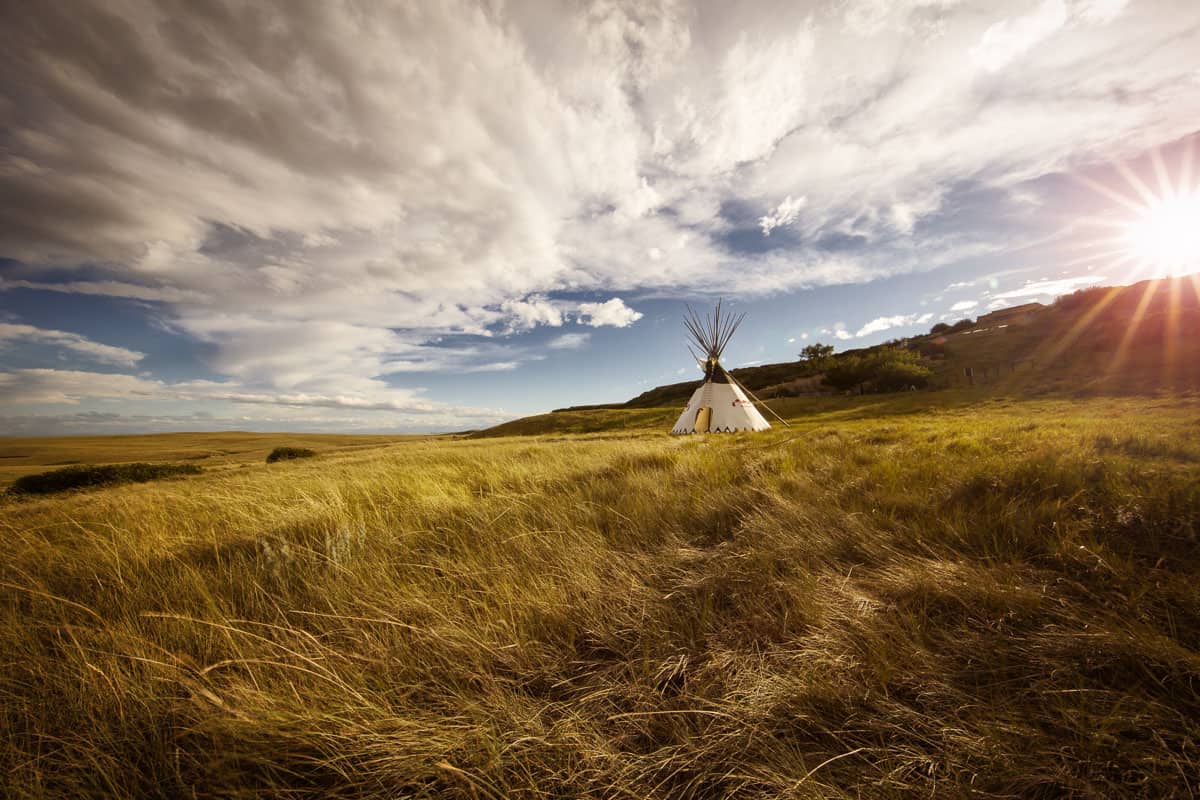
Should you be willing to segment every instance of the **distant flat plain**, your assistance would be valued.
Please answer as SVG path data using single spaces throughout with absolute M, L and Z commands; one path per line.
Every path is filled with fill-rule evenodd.
M 236 432 L 184 432 L 118 436 L 0 437 L 0 486 L 7 485 L 20 476 L 64 466 L 83 464 L 145 462 L 177 462 L 194 463 L 206 468 L 223 467 L 262 461 L 273 448 L 283 446 L 311 448 L 319 453 L 344 452 L 374 448 L 422 436 Z

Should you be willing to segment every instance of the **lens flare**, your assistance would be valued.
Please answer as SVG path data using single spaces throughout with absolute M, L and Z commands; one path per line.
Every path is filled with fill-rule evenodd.
M 1158 199 L 1147 205 L 1136 220 L 1127 226 L 1125 242 L 1134 256 L 1146 262 L 1161 275 L 1180 276 L 1200 269 L 1200 192 Z
M 1200 177 L 1195 169 L 1194 151 L 1200 135 L 1192 135 L 1171 148 L 1177 154 L 1167 159 L 1159 148 L 1152 149 L 1142 162 L 1112 161 L 1112 185 L 1080 171 L 1072 177 L 1109 202 L 1101 212 L 1079 218 L 1077 227 L 1069 224 L 1065 230 L 1075 233 L 1086 229 L 1091 235 L 1078 236 L 1068 248 L 1079 254 L 1060 262 L 1064 269 L 1098 274 L 1115 283 L 1146 283 L 1134 307 L 1127 302 L 1116 305 L 1123 292 L 1117 287 L 1106 289 L 1064 332 L 1039 344 L 1033 357 L 1044 363 L 1052 362 L 1068 349 L 1106 325 L 1126 325 L 1110 361 L 1102 367 L 1109 374 L 1119 372 L 1138 350 L 1139 334 L 1147 326 L 1161 333 L 1163 355 L 1161 386 L 1174 387 L 1182 338 L 1190 334 L 1183 328 L 1185 299 L 1189 307 L 1200 301 Z

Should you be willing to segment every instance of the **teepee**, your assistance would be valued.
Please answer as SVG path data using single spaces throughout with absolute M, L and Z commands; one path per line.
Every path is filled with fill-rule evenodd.
M 695 391 L 672 429 L 671 434 L 683 434 L 712 432 L 759 431 L 769 429 L 770 425 L 756 408 L 736 381 L 721 365 L 719 358 L 745 315 L 722 317 L 721 305 L 719 301 L 714 311 L 703 320 L 689 307 L 684 320 L 687 329 L 703 357 L 693 350 L 692 354 L 704 369 L 704 382 Z

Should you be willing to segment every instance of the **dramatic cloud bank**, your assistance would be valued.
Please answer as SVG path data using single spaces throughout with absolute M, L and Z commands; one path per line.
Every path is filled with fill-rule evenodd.
M 1187 133 L 1200 117 L 1200 6 L 1190 0 L 1037 0 L 1009 3 L 933 0 L 723 3 L 645 2 L 530 3 L 123 0 L 101 3 L 46 0 L 0 10 L 0 111 L 7 121 L 0 156 L 0 258 L 6 259 L 0 290 L 35 290 L 150 303 L 161 326 L 196 343 L 209 370 L 239 387 L 230 401 L 421 410 L 419 399 L 388 382 L 399 373 L 513 369 L 537 356 L 507 340 L 542 327 L 562 329 L 552 349 L 587 346 L 580 329 L 637 325 L 639 297 L 727 293 L 744 297 L 929 269 L 1020 244 L 1008 233 L 946 209 L 957 191 L 988 194 L 990 218 L 1027 213 L 1031 180 L 1075 166 L 1116 158 Z M 6 373 L 8 401 L 67 403 L 80 396 L 143 392 L 141 376 L 103 382 L 25 374 L 19 391 Z M 108 366 L 132 368 L 141 354 L 13 320 L 0 337 L 59 346 Z M 869 322 L 857 335 L 907 323 L 888 318 Z

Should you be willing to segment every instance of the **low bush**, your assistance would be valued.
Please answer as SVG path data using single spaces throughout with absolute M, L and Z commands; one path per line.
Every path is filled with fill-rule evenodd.
M 139 483 L 175 476 L 200 474 L 203 470 L 198 466 L 189 464 L 153 463 L 130 463 L 125 464 L 91 465 L 72 466 L 47 472 L 28 475 L 16 479 L 10 488 L 11 493 L 19 495 L 30 495 L 49 494 L 83 488 L 91 488 L 130 483 Z
M 278 461 L 315 457 L 317 455 L 316 451 L 308 448 L 290 447 L 276 447 L 266 458 L 266 463 L 274 463 Z
M 835 389 L 844 391 L 856 388 L 860 391 L 889 392 L 898 391 L 912 387 L 924 388 L 933 372 L 922 362 L 921 353 L 894 346 L 885 346 L 862 355 L 845 354 L 835 359 L 833 364 L 825 373 L 824 382 Z

